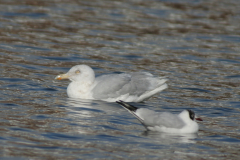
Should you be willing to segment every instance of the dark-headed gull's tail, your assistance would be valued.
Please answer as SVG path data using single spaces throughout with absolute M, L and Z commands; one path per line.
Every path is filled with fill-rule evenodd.
M 119 104 L 133 115 L 145 126 L 145 125 L 142 118 L 139 117 L 136 113 L 136 112 L 138 108 L 125 102 L 120 100 L 121 101 L 117 101 L 115 102 Z

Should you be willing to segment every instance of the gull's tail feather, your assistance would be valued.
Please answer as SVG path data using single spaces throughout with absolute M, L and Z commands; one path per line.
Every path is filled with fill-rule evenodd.
M 139 117 L 136 113 L 136 112 L 138 108 L 125 102 L 120 100 L 121 101 L 116 101 L 116 103 L 120 104 L 120 105 L 133 115 L 146 127 L 142 118 Z
M 129 104 L 125 102 L 120 100 L 121 101 L 117 101 L 115 102 L 121 105 L 128 110 L 132 112 L 136 112 L 136 111 L 138 108 Z

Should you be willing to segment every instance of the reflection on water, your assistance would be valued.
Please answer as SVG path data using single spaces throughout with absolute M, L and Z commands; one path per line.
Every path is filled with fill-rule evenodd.
M 82 1 L 65 1 L 59 0 L 51 1 L 13 0 L 11 1 L 1 1 L 0 10 L 0 91 L 0 152 L 1 158 L 21 159 L 35 159 L 39 157 L 46 159 L 171 159 L 235 159 L 239 157 L 238 144 L 240 137 L 239 101 L 240 95 L 239 89 L 240 62 L 239 53 L 240 47 L 239 10 L 240 4 L 238 0 L 226 1 L 222 0 L 196 1 L 161 1 L 153 0 L 123 1 L 119 0 L 111 1 L 102 0 Z M 98 76 L 104 73 L 131 72 L 144 71 L 161 76 L 167 76 L 169 88 L 143 103 L 133 103 L 138 107 L 144 107 L 157 111 L 166 111 L 178 113 L 184 109 L 191 109 L 205 120 L 200 123 L 200 129 L 198 135 L 174 135 L 151 132 L 145 132 L 145 128 L 133 117 L 120 106 L 114 103 L 68 99 L 66 92 L 67 81 L 55 83 L 54 76 L 65 72 L 76 64 L 86 64 L 94 68 Z
M 111 114 L 115 114 L 115 112 L 118 112 L 121 108 L 116 106 L 116 104 L 114 103 L 110 103 L 102 101 L 94 100 L 80 99 L 68 98 L 66 102 L 67 108 L 64 109 L 69 110 L 71 110 L 77 112 L 83 116 L 89 117 L 93 117 L 93 115 L 91 115 L 95 112 L 98 113 L 105 112 Z M 77 108 L 74 108 L 75 107 Z
M 149 138 L 154 139 L 156 141 L 160 142 L 162 144 L 169 145 L 175 143 L 196 143 L 195 139 L 198 137 L 197 133 L 191 134 L 179 134 L 163 133 L 149 131 L 145 131 L 144 133 L 143 131 L 143 135 L 148 137 Z

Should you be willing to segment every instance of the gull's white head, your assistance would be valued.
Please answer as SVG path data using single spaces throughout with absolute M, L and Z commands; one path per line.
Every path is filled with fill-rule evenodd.
M 179 115 L 179 116 L 183 121 L 187 123 L 188 122 L 198 120 L 198 121 L 202 121 L 202 119 L 201 118 L 197 118 L 195 117 L 195 113 L 191 110 L 186 110 L 182 111 Z
M 75 66 L 74 66 L 65 74 L 58 75 L 55 79 L 60 80 L 64 79 L 68 79 L 75 82 L 79 82 L 87 80 L 88 81 L 94 81 L 95 77 L 95 74 L 92 68 L 86 65 L 77 65 Z

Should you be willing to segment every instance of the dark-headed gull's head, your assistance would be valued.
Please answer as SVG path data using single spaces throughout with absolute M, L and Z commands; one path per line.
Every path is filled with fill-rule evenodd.
M 65 74 L 58 75 L 55 79 L 60 80 L 64 79 L 68 79 L 75 82 L 88 81 L 94 81 L 95 77 L 94 70 L 93 72 L 92 68 L 86 65 L 78 65 L 74 66 Z
M 182 111 L 179 115 L 179 117 L 181 117 L 183 121 L 187 122 L 188 121 L 194 121 L 195 120 L 202 121 L 202 119 L 198 117 L 196 117 L 194 112 L 191 110 L 190 109 Z

